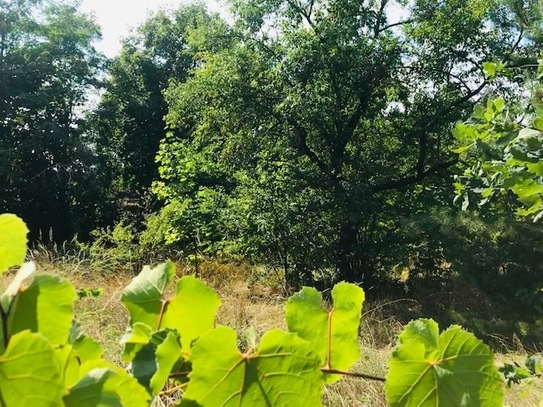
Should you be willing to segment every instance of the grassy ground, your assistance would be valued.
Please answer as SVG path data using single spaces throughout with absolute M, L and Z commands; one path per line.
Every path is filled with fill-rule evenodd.
M 416 290 L 403 287 L 384 290 L 368 287 L 360 333 L 360 345 L 363 357 L 351 370 L 384 377 L 389 356 L 397 335 L 409 318 L 421 315 L 445 319 L 439 323 L 446 328 L 451 311 L 467 308 L 481 313 L 480 318 L 484 318 L 485 312 L 490 312 L 480 294 L 462 282 L 439 291 Z M 271 328 L 285 328 L 283 307 L 286 299 L 278 282 L 274 284 L 255 281 L 247 267 L 209 262 L 199 266 L 200 277 L 216 290 L 221 297 L 223 304 L 219 311 L 218 323 L 233 327 L 239 332 L 243 332 L 253 326 L 259 335 Z M 69 264 L 56 262 L 42 261 L 38 268 L 41 273 L 60 274 L 72 282 L 78 290 L 93 289 L 103 290 L 100 295 L 81 298 L 76 302 L 76 314 L 85 333 L 97 339 L 105 350 L 105 358 L 122 366 L 120 339 L 126 328 L 128 317 L 127 313 L 120 303 L 121 292 L 133 276 L 125 274 L 114 276 L 88 272 L 84 265 L 76 263 Z M 353 378 L 344 378 L 339 382 L 325 389 L 324 406 L 386 406 L 382 383 Z M 507 394 L 507 405 L 513 407 L 526 407 L 539 406 L 539 401 L 543 396 L 543 382 L 537 382 L 514 386 Z M 496 355 L 498 364 L 524 361 L 526 351 L 520 342 L 507 341 L 500 335 L 500 343 L 513 351 Z M 159 406 L 170 406 L 175 397 L 159 401 Z M 192 273 L 189 268 L 179 267 L 178 275 Z M 486 333 L 490 339 L 493 333 Z M 432 310 L 431 315 L 423 314 Z

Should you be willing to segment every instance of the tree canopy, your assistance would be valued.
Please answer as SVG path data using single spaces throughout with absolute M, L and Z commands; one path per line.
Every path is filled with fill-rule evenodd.
M 57 242 L 69 239 L 78 231 L 83 234 L 93 228 L 93 221 L 97 216 L 98 206 L 93 196 L 99 188 L 99 175 L 93 165 L 96 157 L 83 132 L 84 120 L 82 115 L 90 90 L 97 87 L 103 60 L 91 44 L 100 37 L 99 27 L 90 17 L 79 12 L 76 3 L 64 2 L 2 0 L 0 4 L 0 186 L 0 211 L 11 211 L 22 215 L 29 224 L 33 240 L 40 235 L 47 240 L 51 231 Z
M 525 34 L 517 11 L 509 3 L 486 0 L 436 2 L 421 0 L 409 3 L 382 1 L 240 1 L 232 1 L 233 27 L 222 35 L 231 39 L 222 47 L 203 46 L 189 78 L 172 83 L 166 94 L 169 105 L 168 124 L 179 131 L 165 137 L 158 156 L 162 181 L 155 189 L 173 204 L 183 204 L 178 220 L 186 232 L 197 236 L 203 245 L 246 253 L 281 265 L 294 283 L 313 281 L 315 270 L 327 269 L 342 279 L 353 281 L 372 275 L 389 238 L 399 232 L 399 219 L 426 209 L 424 202 L 446 202 L 451 170 L 458 160 L 449 150 L 452 143 L 451 129 L 456 121 L 467 118 L 474 104 L 492 86 L 481 69 L 486 61 L 511 60 L 532 55 L 531 42 Z M 200 44 L 211 33 L 209 28 L 192 30 L 189 40 Z M 391 6 L 403 8 L 405 17 L 401 21 L 392 20 Z

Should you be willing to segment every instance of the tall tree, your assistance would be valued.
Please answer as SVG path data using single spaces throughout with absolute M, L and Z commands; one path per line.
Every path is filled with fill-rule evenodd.
M 0 210 L 18 213 L 26 220 L 35 239 L 40 234 L 47 239 L 52 230 L 55 240 L 65 240 L 78 231 L 88 231 L 97 215 L 96 192 L 98 187 L 94 163 L 96 155 L 85 141 L 83 133 L 83 114 L 89 90 L 97 86 L 96 79 L 104 61 L 91 44 L 100 37 L 99 27 L 90 17 L 79 12 L 75 2 L 23 1 L 3 0 L 0 4 L 0 157 Z
M 190 214 L 206 213 L 212 202 L 221 225 L 222 240 L 232 241 L 234 249 L 251 251 L 282 264 L 293 282 L 312 279 L 316 270 L 329 268 L 338 278 L 354 281 L 374 272 L 388 236 L 398 232 L 398 218 L 424 209 L 423 199 L 440 200 L 437 187 L 457 160 L 448 150 L 451 143 L 450 129 L 455 121 L 466 117 L 473 103 L 489 87 L 481 68 L 485 60 L 512 58 L 526 45 L 522 30 L 506 18 L 513 13 L 505 3 L 491 0 L 461 0 L 398 2 L 405 8 L 405 20 L 390 21 L 392 1 L 320 0 L 234 0 L 234 43 L 228 48 L 203 52 L 190 80 L 173 85 L 168 91 L 169 123 L 186 135 L 166 137 L 159 154 L 163 183 L 159 191 L 171 201 L 185 202 Z
M 141 196 L 149 192 L 152 182 L 158 178 L 158 166 L 155 161 L 160 141 L 167 133 L 165 118 L 168 108 L 163 94 L 172 78 L 182 81 L 186 80 L 189 70 L 194 67 L 193 50 L 188 46 L 186 29 L 199 24 L 212 24 L 213 17 L 207 14 L 205 7 L 201 4 L 182 6 L 175 10 L 162 10 L 151 16 L 123 43 L 120 55 L 114 59 L 111 65 L 105 91 L 103 95 L 93 123 L 94 135 L 100 154 L 108 160 L 113 179 L 112 194 L 120 196 L 132 195 Z

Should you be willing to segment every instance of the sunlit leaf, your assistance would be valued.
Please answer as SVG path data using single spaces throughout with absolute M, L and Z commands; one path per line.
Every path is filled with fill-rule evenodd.
M 171 261 L 152 268 L 145 266 L 138 276 L 134 278 L 130 284 L 123 290 L 121 300 L 130 313 L 131 320 L 131 324 L 138 322 L 144 323 L 154 329 L 158 329 L 159 317 L 163 308 L 163 296 L 165 288 L 175 275 L 175 266 Z
M 151 397 L 144 388 L 137 381 L 125 371 L 102 360 L 95 360 L 83 364 L 80 369 L 82 378 L 70 389 L 68 394 L 64 396 L 65 407 L 108 407 L 113 406 L 124 407 L 128 406 L 133 407 L 149 407 Z
M 169 301 L 163 320 L 162 328 L 166 328 L 177 329 L 181 336 L 182 347 L 186 352 L 190 351 L 191 343 L 202 334 L 207 332 L 213 328 L 217 310 L 221 304 L 221 302 L 216 292 L 194 277 L 190 276 L 186 276 L 179 280 L 177 284 L 176 296 Z
M 272 406 L 320 406 L 323 389 L 321 373 L 319 369 L 320 361 L 309 344 L 294 334 L 276 330 L 270 331 L 264 335 L 258 348 L 246 355 L 237 349 L 237 337 L 235 331 L 226 327 L 219 327 L 199 338 L 193 347 L 192 362 L 193 369 L 189 376 L 190 381 L 180 406 L 229 406 L 250 407 L 267 405 Z
M 16 407 L 20 406 L 45 407 L 61 406 L 63 393 L 62 368 L 51 345 L 43 335 L 24 331 L 11 337 L 8 347 L 0 357 L 0 405 L 7 407 Z
M 289 299 L 286 305 L 286 317 L 289 331 L 294 332 L 311 344 L 321 360 L 321 366 L 339 370 L 348 370 L 360 357 L 360 348 L 358 344 L 358 333 L 364 296 L 364 291 L 356 285 L 347 283 L 339 283 L 332 290 L 333 305 L 330 311 L 323 309 L 322 296 L 316 289 L 305 287 L 300 292 Z M 340 375 L 327 375 L 326 382 L 332 382 L 340 379 Z
M 19 265 L 23 263 L 26 254 L 27 246 L 27 239 L 28 229 L 23 221 L 15 215 L 11 214 L 0 214 L 0 275 L 11 267 Z
M 391 406 L 423 406 L 472 406 L 491 407 L 503 405 L 503 383 L 494 362 L 493 355 L 489 348 L 472 334 L 463 330 L 458 326 L 452 326 L 439 335 L 439 326 L 434 320 L 421 319 L 409 323 L 401 335 L 391 357 L 385 387 L 387 398 Z
M 43 335 L 55 346 L 66 344 L 69 338 L 73 319 L 73 303 L 76 298 L 76 293 L 74 288 L 69 282 L 63 281 L 59 277 L 42 275 L 35 277 L 31 285 L 16 296 L 14 304 L 9 320 L 9 333 L 13 334 L 26 330 L 34 332 L 39 332 Z
M 217 309 L 220 305 L 219 297 L 213 290 L 197 279 L 191 276 L 185 276 L 177 282 L 176 294 L 171 298 L 166 298 L 164 291 L 168 282 L 172 279 L 175 273 L 175 266 L 171 263 L 166 263 L 153 269 L 147 268 L 123 291 L 122 301 L 130 312 L 132 327 L 137 323 L 142 323 L 157 331 L 163 329 L 176 329 L 181 335 L 183 349 L 189 354 L 192 342 L 202 334 L 213 328 Z M 125 352 L 125 358 L 132 352 L 129 345 Z M 133 333 L 138 333 L 139 327 Z

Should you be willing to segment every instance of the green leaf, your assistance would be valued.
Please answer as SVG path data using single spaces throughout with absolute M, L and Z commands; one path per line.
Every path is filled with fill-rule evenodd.
M 25 331 L 11 337 L 9 344 L 4 354 L 0 356 L 0 405 L 7 407 L 27 406 L 38 407 L 56 407 L 62 405 L 61 399 L 63 391 L 61 367 L 51 345 L 43 335 Z
M 81 361 L 83 363 L 91 360 L 100 359 L 104 352 L 100 346 L 93 338 L 83 335 L 74 342 L 72 346 L 77 356 Z
M 201 282 L 193 276 L 186 276 L 179 280 L 177 284 L 176 296 L 169 301 L 163 320 L 162 328 L 166 328 L 177 329 L 181 336 L 181 341 L 184 351 L 190 354 L 190 348 L 193 341 L 203 334 L 213 329 L 216 313 L 221 304 L 219 297 L 215 291 Z
M 11 214 L 2 214 L 0 217 L 0 275 L 11 267 L 19 265 L 23 263 L 26 253 L 28 240 L 27 239 L 28 229 L 23 221 L 15 215 Z
M 57 277 L 44 275 L 35 277 L 31 285 L 26 289 L 20 292 L 14 299 L 14 306 L 9 318 L 9 331 L 11 335 L 26 330 L 42 333 L 54 346 L 66 344 L 70 334 L 73 316 L 73 303 L 76 298 L 76 292 L 74 288 L 69 282 L 63 281 Z
M 133 360 L 137 352 L 145 345 L 149 343 L 153 332 L 152 328 L 147 325 L 139 322 L 134 324 L 130 327 L 129 332 L 126 333 L 121 340 L 121 342 L 124 346 L 123 353 L 123 360 L 128 361 L 126 362 Z
M 123 292 L 122 301 L 129 310 L 131 317 L 131 325 L 142 323 L 157 331 L 163 329 L 176 329 L 181 335 L 183 349 L 189 354 L 192 342 L 202 334 L 213 328 L 216 312 L 221 303 L 217 293 L 194 277 L 188 276 L 181 278 L 177 283 L 176 295 L 170 299 L 164 298 L 164 291 L 168 282 L 172 279 L 175 273 L 175 266 L 171 263 L 166 263 L 153 269 L 146 268 Z M 129 346 L 125 351 L 126 358 L 132 352 Z
M 192 362 L 193 369 L 189 376 L 190 380 L 187 390 L 181 402 L 180 406 L 231 406 L 248 407 L 269 405 L 276 406 L 320 406 L 323 390 L 320 368 L 320 360 L 307 343 L 296 335 L 278 330 L 269 331 L 263 336 L 259 348 L 248 354 L 241 353 L 237 347 L 237 337 L 235 331 L 229 328 L 221 326 L 199 338 L 193 347 Z
M 488 61 L 483 63 L 483 69 L 486 79 L 490 79 L 494 78 L 497 72 L 498 66 L 498 64 L 492 62 L 488 62 Z
M 170 331 L 162 343 L 157 346 L 155 354 L 156 364 L 157 368 L 155 373 L 152 377 L 150 383 L 150 388 L 153 395 L 157 395 L 161 391 L 168 379 L 170 373 L 171 373 L 174 366 L 181 357 L 181 345 L 179 340 L 179 336 L 176 332 Z
M 152 335 L 149 343 L 141 347 L 135 355 L 132 361 L 132 366 L 133 374 L 141 384 L 147 388 L 152 395 L 157 395 L 163 388 L 173 368 L 182 356 L 179 334 L 175 331 L 171 330 L 162 330 Z
M 97 407 L 101 406 L 105 407 L 116 406 L 123 407 L 127 406 L 134 407 L 148 407 L 151 401 L 151 397 L 144 388 L 139 384 L 135 378 L 131 376 L 125 371 L 102 360 L 96 360 L 82 364 L 80 369 L 82 376 L 75 386 L 71 388 L 68 394 L 64 396 L 65 407 Z
M 320 358 L 322 367 L 339 370 L 348 370 L 360 357 L 360 348 L 358 344 L 358 331 L 360 322 L 362 306 L 364 299 L 364 291 L 356 285 L 347 283 L 339 283 L 332 290 L 333 307 L 329 312 L 322 308 L 322 295 L 314 288 L 304 287 L 300 292 L 289 299 L 286 305 L 286 318 L 289 331 L 293 332 L 309 342 Z M 327 375 L 325 380 L 329 383 L 339 380 L 342 376 L 336 375 Z
M 175 266 L 172 262 L 168 262 L 153 268 L 145 266 L 138 276 L 134 278 L 130 284 L 123 290 L 121 300 L 130 313 L 131 321 L 131 325 L 137 322 L 142 322 L 153 328 L 158 330 L 159 317 L 163 306 L 163 293 L 168 283 L 172 280 L 175 275 Z
M 64 398 L 65 407 L 148 407 L 149 403 L 149 397 L 140 385 L 127 374 L 108 368 L 97 368 L 88 372 L 70 391 Z
M 401 335 L 391 357 L 385 388 L 387 399 L 391 406 L 472 406 L 491 407 L 503 405 L 503 383 L 494 362 L 493 355 L 489 348 L 472 334 L 465 331 L 458 326 L 452 326 L 439 335 L 439 326 L 434 320 L 422 319 L 410 322 Z

